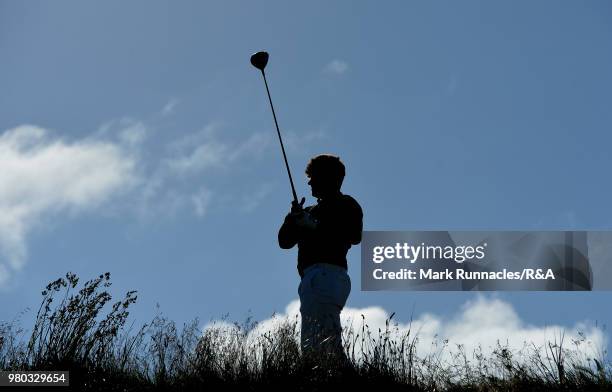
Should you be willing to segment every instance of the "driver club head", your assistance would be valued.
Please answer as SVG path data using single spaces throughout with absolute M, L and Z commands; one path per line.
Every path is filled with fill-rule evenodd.
M 262 51 L 255 53 L 251 56 L 250 61 L 253 66 L 259 69 L 263 72 L 263 71 L 266 66 L 267 65 L 269 56 L 267 52 L 263 51 Z

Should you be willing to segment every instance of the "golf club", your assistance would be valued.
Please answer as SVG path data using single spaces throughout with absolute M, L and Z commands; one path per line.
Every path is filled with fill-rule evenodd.
M 268 62 L 269 57 L 268 53 L 264 51 L 260 51 L 252 55 L 250 59 L 251 64 L 258 69 L 261 70 L 265 84 L 273 116 L 283 155 L 291 186 L 294 200 L 296 204 L 299 204 L 288 162 L 283 143 L 274 109 L 271 98 L 266 77 L 264 70 Z

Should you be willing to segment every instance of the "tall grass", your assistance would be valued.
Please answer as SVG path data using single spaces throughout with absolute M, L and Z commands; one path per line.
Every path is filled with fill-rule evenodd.
M 521 350 L 515 351 L 507 345 L 500 344 L 487 356 L 481 348 L 469 353 L 459 344 L 449 357 L 449 342 L 443 339 L 432 342 L 434 349 L 424 356 L 417 352 L 418 334 L 410 329 L 399 336 L 392 324 L 393 315 L 388 319 L 384 330 L 372 331 L 363 317 L 359 326 L 350 326 L 343 331 L 343 341 L 349 364 L 342 364 L 330 357 L 304 358 L 300 353 L 298 320 L 285 319 L 271 330 L 262 330 L 257 322 L 249 319 L 240 324 L 226 321 L 201 329 L 197 318 L 179 328 L 159 312 L 150 322 L 136 329 L 126 326 L 130 305 L 137 300 L 136 291 L 127 292 L 123 299 L 107 307 L 112 298 L 107 290 L 110 285 L 110 274 L 106 273 L 86 282 L 77 290 L 79 279 L 75 274 L 70 273 L 52 282 L 42 292 L 43 297 L 32 330 L 22 329 L 15 320 L 0 323 L 0 369 L 5 370 L 70 370 L 71 389 L 84 391 L 103 390 L 204 390 L 233 387 L 245 390 L 258 390 L 276 387 L 288 387 L 292 390 L 322 390 L 354 387 L 393 390 L 426 391 L 541 391 L 612 390 L 612 366 L 606 359 L 606 352 L 602 349 L 598 358 L 587 358 L 580 349 L 587 339 L 582 335 L 568 344 L 564 335 L 542 347 L 526 344 Z

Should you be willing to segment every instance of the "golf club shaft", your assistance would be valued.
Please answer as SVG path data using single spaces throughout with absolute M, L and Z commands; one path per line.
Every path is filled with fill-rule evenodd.
M 283 155 L 284 160 L 289 178 L 292 190 L 294 201 L 298 203 L 297 193 L 296 192 L 292 178 L 284 146 L 280 132 L 271 97 L 267 81 L 263 68 L 261 71 L 263 76 L 269 100 L 273 115 L 276 128 L 280 143 Z

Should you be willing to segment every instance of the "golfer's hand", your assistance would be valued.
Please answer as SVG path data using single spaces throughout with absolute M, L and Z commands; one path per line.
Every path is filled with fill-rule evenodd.
M 291 212 L 289 212 L 293 215 L 298 215 L 304 212 L 303 206 L 305 201 L 305 197 L 304 197 L 300 200 L 302 201 L 298 204 L 296 200 L 292 201 Z
M 318 222 L 311 214 L 304 210 L 303 206 L 305 201 L 305 197 L 304 196 L 298 204 L 295 200 L 292 203 L 291 211 L 287 217 L 301 232 L 312 230 L 316 228 Z

